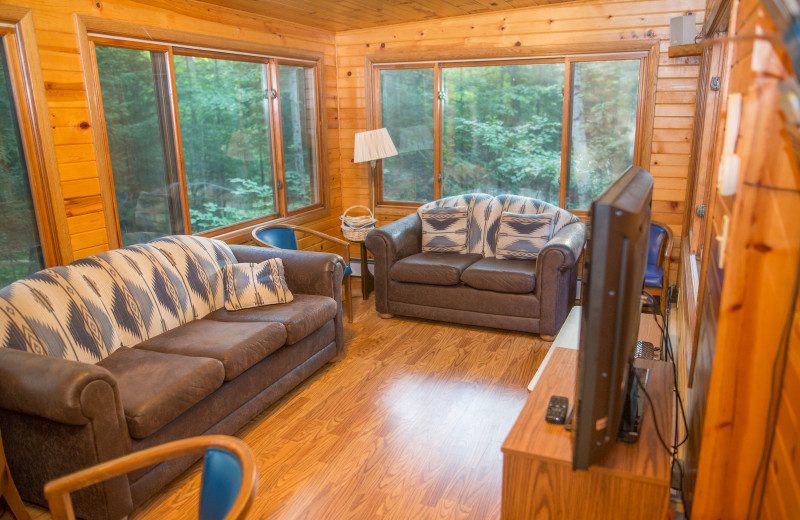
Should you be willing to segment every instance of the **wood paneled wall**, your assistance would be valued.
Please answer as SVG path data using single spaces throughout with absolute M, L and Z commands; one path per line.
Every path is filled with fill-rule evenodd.
M 367 114 L 365 82 L 365 57 L 369 55 L 428 52 L 439 50 L 472 49 L 476 51 L 507 48 L 600 43 L 635 39 L 660 41 L 660 52 L 650 172 L 655 176 L 654 219 L 669 224 L 673 229 L 676 244 L 680 244 L 681 228 L 692 135 L 699 61 L 697 57 L 669 59 L 668 52 L 670 18 L 691 12 L 697 13 L 698 33 L 704 21 L 705 0 L 609 1 L 605 0 L 570 5 L 536 7 L 490 14 L 468 16 L 337 33 L 336 37 L 339 89 L 339 132 L 341 153 L 342 199 L 344 207 L 369 203 L 368 165 L 352 163 L 354 134 L 367 129 Z M 409 213 L 407 208 L 380 208 L 378 214 L 382 222 L 392 221 Z M 677 262 L 673 261 L 673 281 L 677 281 Z M 673 248 L 675 260 L 680 247 Z
M 338 105 L 335 52 L 335 41 L 333 33 L 222 8 L 211 10 L 191 0 L 148 0 L 137 2 L 127 0 L 97 1 L 10 0 L 13 4 L 32 10 L 46 92 L 47 103 L 55 144 L 55 152 L 67 215 L 70 240 L 74 259 L 108 249 L 108 238 L 89 117 L 89 102 L 84 71 L 79 49 L 76 15 L 86 15 L 110 20 L 282 47 L 320 52 L 324 53 L 327 120 L 330 128 L 322 130 L 327 141 L 331 197 L 331 217 L 303 224 L 327 232 L 336 231 L 341 204 L 337 118 Z M 323 249 L 317 240 L 306 239 L 300 244 L 310 249 Z
M 798 161 L 797 128 L 787 126 L 779 104 L 779 81 L 794 76 L 785 53 L 773 46 L 781 40 L 760 0 L 732 0 L 730 12 L 729 35 L 732 42 L 728 95 L 741 96 L 741 121 L 736 132 L 735 118 L 725 111 L 719 115 L 719 126 L 728 135 L 735 135 L 735 152 L 740 161 L 736 194 L 723 196 L 717 189 L 713 195 L 704 264 L 710 261 L 705 281 L 701 278 L 700 292 L 707 294 L 697 310 L 700 327 L 694 383 L 688 394 L 690 425 L 701 424 L 700 430 L 692 426 L 690 443 L 700 448 L 694 488 L 686 490 L 692 504 L 691 517 L 698 519 L 737 518 L 796 518 L 800 509 L 800 467 L 797 462 L 800 388 L 800 314 L 796 305 L 800 258 L 800 235 L 796 227 L 800 217 L 800 165 Z M 687 474 L 693 474 L 694 447 L 687 457 Z M 764 33 L 770 40 L 754 36 Z

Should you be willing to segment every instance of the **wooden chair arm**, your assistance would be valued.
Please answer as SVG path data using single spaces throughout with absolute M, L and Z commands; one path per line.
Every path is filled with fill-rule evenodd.
M 346 263 L 350 264 L 350 259 L 349 250 L 350 244 L 348 241 L 334 237 L 316 230 L 300 226 L 285 224 L 277 224 L 265 226 L 263 227 L 278 227 L 291 229 L 329 241 L 342 247 L 342 255 Z M 268 247 L 276 247 L 265 243 L 256 237 L 256 232 L 264 228 L 259 228 L 253 231 L 253 236 L 259 243 Z
M 182 456 L 203 453 L 210 447 L 221 448 L 234 454 L 241 462 L 243 475 L 241 488 L 226 520 L 243 518 L 255 497 L 257 488 L 258 474 L 255 460 L 247 445 L 238 438 L 222 435 L 210 435 L 188 438 L 168 443 L 133 453 L 53 480 L 45 484 L 44 494 L 50 508 L 53 520 L 75 520 L 70 493 L 83 488 L 137 469 Z

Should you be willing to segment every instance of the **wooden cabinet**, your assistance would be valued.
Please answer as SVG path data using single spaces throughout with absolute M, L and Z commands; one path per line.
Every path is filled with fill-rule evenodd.
M 645 413 L 643 428 L 639 442 L 634 444 L 616 443 L 602 464 L 594 466 L 587 471 L 572 471 L 572 434 L 559 425 L 545 423 L 544 418 L 550 395 L 563 395 L 574 401 L 578 357 L 577 334 L 566 331 L 556 338 L 547 359 L 537 374 L 536 383 L 521 413 L 502 447 L 504 458 L 503 472 L 502 519 L 556 518 L 561 519 L 644 519 L 665 517 L 669 498 L 670 474 L 670 458 L 658 439 L 653 420 L 657 419 L 660 432 L 671 439 L 673 402 L 672 375 L 668 363 L 657 363 L 651 372 L 648 390 L 655 403 L 655 411 L 649 403 Z M 639 338 L 659 345 L 660 335 L 651 315 L 643 315 Z M 580 326 L 580 317 L 574 315 L 576 308 L 565 326 Z M 566 336 L 566 342 L 559 341 Z

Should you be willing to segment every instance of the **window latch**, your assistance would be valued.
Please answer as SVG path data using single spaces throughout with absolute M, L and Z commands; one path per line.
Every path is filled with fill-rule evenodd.
M 720 89 L 721 81 L 721 77 L 712 77 L 711 81 L 710 82 L 710 89 L 713 91 L 719 91 Z
M 277 180 L 277 188 L 278 190 L 282 190 L 283 188 L 283 181 L 279 180 Z
M 446 92 L 442 90 L 441 89 L 438 93 L 438 99 L 441 100 L 446 100 Z
M 268 98 L 269 97 L 273 99 L 277 98 L 277 90 L 275 89 L 271 89 L 268 94 Z M 266 95 L 265 97 L 267 97 Z

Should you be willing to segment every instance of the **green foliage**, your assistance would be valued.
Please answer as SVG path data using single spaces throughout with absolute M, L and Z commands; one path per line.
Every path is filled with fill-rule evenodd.
M 0 51 L 0 128 L 0 184 L 3 188 L 0 192 L 0 203 L 3 209 L 3 224 L 0 228 L 0 244 L 2 252 L 0 256 L 0 287 L 4 286 L 44 267 L 36 218 L 28 174 L 22 147 L 10 83 L 6 70 L 4 57 Z
M 534 197 L 557 204 L 559 200 L 563 115 L 564 63 L 442 68 L 445 97 L 442 121 L 443 196 L 479 191 L 495 195 L 509 193 Z M 573 119 L 567 207 L 582 209 L 631 164 L 634 142 L 639 60 L 579 62 L 574 65 L 573 78 L 581 78 L 574 86 L 571 102 Z M 433 70 L 427 69 L 381 70 L 382 122 L 397 145 L 399 156 L 384 160 L 384 198 L 391 200 L 429 201 L 433 199 Z

